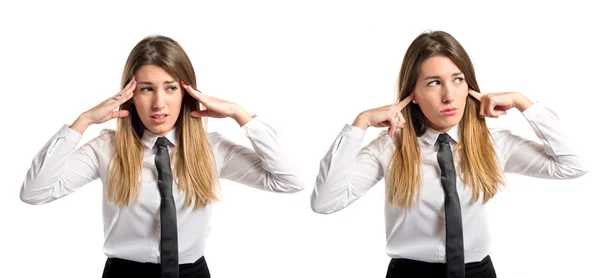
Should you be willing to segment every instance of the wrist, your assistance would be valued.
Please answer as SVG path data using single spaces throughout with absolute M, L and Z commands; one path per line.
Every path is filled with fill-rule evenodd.
M 361 112 L 356 118 L 353 123 L 352 126 L 358 127 L 359 128 L 363 130 L 367 130 L 370 125 L 369 126 L 368 121 L 365 120 L 364 112 Z
M 515 107 L 521 112 L 525 111 L 528 108 L 534 103 L 528 98 L 522 94 L 520 93 L 515 93 L 514 95 L 514 99 Z
M 86 116 L 85 114 L 81 114 L 69 127 L 72 129 L 82 135 L 84 132 L 92 123 Z
M 231 117 L 232 118 L 241 126 L 245 125 L 248 122 L 253 118 L 247 111 L 240 106 L 236 104 L 235 103 L 234 108 Z
M 76 122 L 80 122 L 78 123 L 85 125 L 87 127 L 88 127 L 93 124 L 93 122 L 87 114 L 88 113 L 82 113 L 76 120 Z

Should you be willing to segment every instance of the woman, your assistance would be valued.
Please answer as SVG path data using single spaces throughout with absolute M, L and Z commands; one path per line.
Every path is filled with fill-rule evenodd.
M 128 57 L 123 73 L 120 92 L 93 108 L 81 114 L 72 125 L 62 127 L 37 154 L 21 188 L 21 198 L 25 203 L 38 204 L 48 203 L 67 195 L 99 177 L 103 185 L 103 207 L 105 242 L 104 251 L 108 258 L 104 270 L 104 277 L 211 277 L 203 255 L 212 210 L 210 205 L 217 201 L 218 178 L 223 178 L 269 191 L 282 192 L 296 192 L 303 189 L 297 176 L 289 164 L 286 154 L 280 147 L 276 133 L 267 125 L 252 117 L 239 105 L 205 95 L 196 90 L 196 77 L 190 60 L 180 45 L 169 37 L 153 36 L 144 39 L 135 46 Z M 233 118 L 241 127 L 251 142 L 254 150 L 236 144 L 217 133 L 205 133 L 201 117 Z M 81 147 L 76 147 L 88 125 L 102 123 L 117 117 L 117 131 L 107 131 Z M 199 102 L 207 109 L 200 110 Z
M 358 115 L 352 126 L 346 125 L 336 139 L 322 161 L 311 200 L 312 209 L 319 213 L 333 213 L 346 207 L 362 196 L 384 177 L 387 199 L 385 207 L 387 252 L 391 259 L 386 277 L 496 277 L 490 257 L 490 235 L 486 222 L 486 202 L 491 199 L 505 182 L 504 173 L 516 173 L 539 178 L 556 179 L 576 178 L 586 173 L 581 160 L 566 143 L 557 118 L 551 111 L 536 104 L 520 93 L 505 93 L 481 94 L 469 56 L 458 42 L 446 32 L 437 31 L 420 34 L 408 48 L 399 73 L 398 88 L 399 103 L 364 111 Z M 513 108 L 517 108 L 531 125 L 542 144 L 521 138 L 503 129 L 488 130 L 485 117 L 498 117 Z M 367 127 L 388 127 L 389 129 L 361 150 L 361 143 Z

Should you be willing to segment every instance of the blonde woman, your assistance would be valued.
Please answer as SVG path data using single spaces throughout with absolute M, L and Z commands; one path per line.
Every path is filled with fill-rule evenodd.
M 269 126 L 254 118 L 238 105 L 203 94 L 196 90 L 196 77 L 190 60 L 181 46 L 170 37 L 152 36 L 141 40 L 132 50 L 125 64 L 119 93 L 80 115 L 70 126 L 64 125 L 37 154 L 21 188 L 21 200 L 31 204 L 45 204 L 67 195 L 99 177 L 103 183 L 104 251 L 107 256 L 103 277 L 211 277 L 203 253 L 210 225 L 211 207 L 218 199 L 219 177 L 269 191 L 292 193 L 303 189 L 295 171 L 291 169 L 285 151 L 281 149 L 276 133 Z M 234 143 L 218 133 L 205 133 L 201 117 L 233 118 L 240 126 L 252 144 L 253 150 Z M 105 122 L 117 117 L 117 131 L 107 131 L 80 147 L 76 147 L 88 126 Z M 200 102 L 206 109 L 200 111 Z
M 311 198 L 311 206 L 315 212 L 329 214 L 345 208 L 362 196 L 381 179 L 385 178 L 386 194 L 385 212 L 387 244 L 387 253 L 391 258 L 386 277 L 497 277 L 490 256 L 490 235 L 486 222 L 486 202 L 491 199 L 505 182 L 504 173 L 515 173 L 534 177 L 552 179 L 569 179 L 578 177 L 586 173 L 581 160 L 566 142 L 560 123 L 553 112 L 533 102 L 519 92 L 481 94 L 469 56 L 457 40 L 447 33 L 435 31 L 421 34 L 411 43 L 405 55 L 398 78 L 398 103 L 365 111 L 359 114 L 353 124 L 344 127 L 321 162 L 320 169 Z M 503 116 L 510 109 L 518 109 L 537 134 L 541 144 L 512 134 L 508 129 L 487 129 L 485 118 Z M 387 131 L 362 149 L 361 143 L 367 127 L 388 127 Z

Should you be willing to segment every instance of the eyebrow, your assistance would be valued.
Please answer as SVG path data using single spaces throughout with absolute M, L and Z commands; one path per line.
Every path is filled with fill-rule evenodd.
M 148 81 L 141 81 L 137 82 L 138 84 L 153 85 L 153 83 Z M 165 81 L 164 84 L 168 84 L 177 83 L 177 81 Z
M 439 76 L 427 76 L 429 77 L 425 77 L 424 80 L 433 79 L 441 79 L 441 77 Z M 453 77 L 460 75 L 464 75 L 463 74 L 462 72 L 459 72 L 452 74 L 452 78 Z

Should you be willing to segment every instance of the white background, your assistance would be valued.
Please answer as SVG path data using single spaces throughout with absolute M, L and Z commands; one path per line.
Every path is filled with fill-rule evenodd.
M 102 252 L 101 183 L 97 180 L 59 201 L 40 206 L 30 206 L 19 201 L 19 190 L 34 155 L 62 125 L 72 123 L 78 115 L 117 92 L 124 63 L 132 47 L 146 35 L 161 34 L 173 37 L 184 47 L 193 62 L 202 92 L 238 103 L 277 129 L 308 189 L 293 195 L 267 193 L 223 180 L 224 200 L 216 207 L 205 256 L 214 277 L 384 277 L 390 260 L 385 253 L 383 206 L 384 190 L 381 182 L 352 206 L 332 215 L 313 214 L 308 203 L 320 160 L 345 123 L 349 123 L 363 110 L 392 103 L 395 99 L 395 83 L 405 49 L 416 36 L 428 29 L 447 31 L 460 41 L 472 58 L 482 92 L 518 91 L 558 112 L 571 140 L 587 164 L 590 173 L 576 180 L 552 181 L 509 175 L 509 186 L 489 204 L 493 251 L 491 255 L 499 277 L 598 277 L 599 244 L 599 184 L 594 157 L 599 155 L 596 139 L 600 72 L 597 7 L 578 1 L 527 3 L 505 1 L 485 4 L 454 1 L 413 1 L 409 3 L 369 1 L 250 1 L 178 2 L 122 1 L 116 5 L 98 1 L 25 1 L 0 4 L 0 82 L 3 120 L 1 184 L 0 270 L 4 277 L 100 277 L 106 257 Z M 525 137 L 535 139 L 533 132 L 516 109 L 500 119 L 489 121 L 490 126 L 504 126 Z M 211 119 L 209 127 L 243 144 L 249 144 L 235 121 Z M 115 128 L 115 121 L 99 126 L 92 126 L 85 132 L 82 144 L 98 135 L 101 128 Z M 380 131 L 370 128 L 365 144 Z

